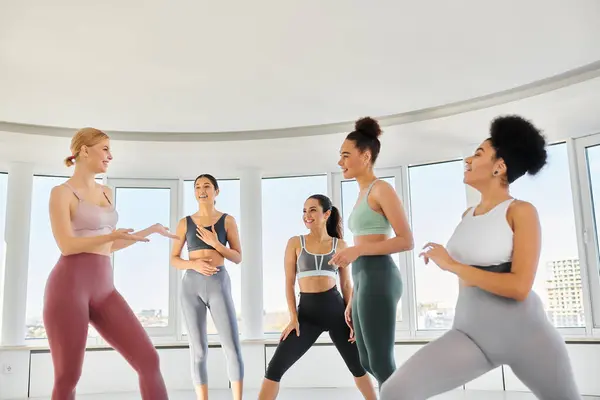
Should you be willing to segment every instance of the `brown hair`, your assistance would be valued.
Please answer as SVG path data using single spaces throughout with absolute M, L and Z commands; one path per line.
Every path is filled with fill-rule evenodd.
M 110 138 L 107 134 L 97 129 L 88 127 L 78 130 L 72 139 L 70 148 L 73 155 L 65 158 L 64 162 L 67 167 L 72 166 L 79 155 L 82 146 L 93 146 L 104 140 Z

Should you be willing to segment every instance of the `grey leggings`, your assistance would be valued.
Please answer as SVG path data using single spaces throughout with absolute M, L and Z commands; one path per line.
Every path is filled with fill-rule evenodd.
M 181 304 L 188 331 L 191 356 L 191 366 L 193 383 L 197 385 L 208 384 L 207 367 L 208 344 L 207 337 L 207 311 L 210 310 L 212 318 L 219 334 L 220 342 L 225 354 L 230 381 L 235 382 L 243 379 L 244 369 L 235 310 L 231 293 L 231 284 L 229 275 L 225 267 L 221 266 L 216 274 L 210 276 L 206 276 L 194 270 L 186 270 L 182 281 Z
M 475 287 L 461 287 L 457 303 L 453 328 L 441 337 L 422 348 L 398 369 L 381 387 L 380 400 L 423 400 L 456 388 L 501 365 L 508 365 L 519 379 L 541 400 L 580 400 L 581 396 L 576 385 L 564 340 L 548 320 L 539 297 L 533 292 L 522 302 L 500 297 Z

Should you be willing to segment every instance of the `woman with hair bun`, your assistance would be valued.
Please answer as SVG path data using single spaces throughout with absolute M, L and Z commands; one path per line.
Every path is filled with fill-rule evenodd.
M 547 162 L 545 138 L 532 123 L 518 116 L 503 116 L 495 119 L 491 124 L 490 135 L 465 162 L 464 183 L 479 191 L 482 197 L 478 205 L 467 210 L 447 244 L 447 249 L 436 243 L 428 243 L 421 254 L 426 264 L 431 260 L 442 269 L 458 276 L 460 284 L 453 327 L 442 336 L 419 350 L 386 381 L 381 390 L 381 400 L 424 400 L 460 386 L 501 365 L 508 365 L 519 379 L 528 387 L 537 398 L 545 400 L 572 400 L 581 399 L 574 376 L 564 340 L 547 318 L 542 301 L 532 289 L 540 256 L 541 240 L 540 223 L 535 206 L 527 202 L 515 199 L 510 195 L 509 185 L 526 173 L 536 175 Z
M 286 296 L 290 315 L 290 322 L 282 332 L 280 342 L 268 366 L 258 400 L 274 400 L 278 394 L 280 381 L 285 372 L 308 351 L 323 332 L 327 330 L 333 342 L 354 377 L 355 383 L 365 399 L 376 400 L 376 395 L 372 382 L 361 364 L 350 326 L 345 322 L 344 311 L 351 298 L 352 286 L 347 269 L 337 267 L 328 263 L 335 253 L 344 249 L 346 245 L 342 238 L 342 226 L 340 213 L 327 196 L 316 194 L 309 197 L 304 203 L 303 220 L 309 231 L 308 235 L 295 236 L 289 239 L 285 253 Z M 300 288 L 300 300 L 297 308 L 295 288 L 297 280 Z M 337 276 L 340 280 L 342 296 L 336 286 Z
M 381 145 L 378 138 L 382 132 L 378 122 L 366 116 L 356 122 L 354 131 L 348 134 L 340 150 L 341 157 L 338 164 L 342 169 L 344 179 L 356 179 L 360 189 L 358 200 L 349 217 L 349 229 L 353 233 L 355 245 L 339 251 L 329 262 L 343 268 L 352 263 L 352 275 L 354 283 L 354 292 L 346 310 L 346 321 L 353 326 L 361 362 L 364 368 L 375 377 L 381 386 L 395 370 L 394 347 L 397 306 L 402 294 L 403 286 L 399 270 L 392 258 L 392 254 L 411 250 L 413 246 L 413 236 L 404 209 L 394 188 L 386 182 L 378 179 L 373 172 L 373 166 L 379 154 Z
M 118 217 L 114 204 L 114 196 L 109 187 L 95 183 L 95 175 L 106 172 L 112 157 L 108 135 L 101 131 L 93 128 L 83 128 L 74 135 L 71 144 L 71 155 L 64 160 L 68 167 L 75 165 L 73 176 L 63 184 L 54 187 L 51 191 L 49 209 L 52 231 L 61 253 L 60 258 L 48 277 L 44 295 L 43 317 L 54 368 L 54 385 L 51 400 L 75 399 L 75 389 L 80 377 L 86 348 L 88 325 L 92 325 L 103 338 L 128 361 L 138 374 L 141 395 L 144 400 L 166 400 L 168 396 L 159 366 L 159 357 L 146 332 L 126 301 L 114 287 L 110 254 L 139 242 L 148 242 L 147 236 L 156 233 L 171 238 L 176 238 L 166 227 L 157 224 L 138 232 L 128 229 L 116 229 Z

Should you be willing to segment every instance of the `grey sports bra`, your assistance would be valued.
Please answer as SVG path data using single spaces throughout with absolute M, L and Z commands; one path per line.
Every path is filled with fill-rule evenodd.
M 311 276 L 329 276 L 335 278 L 337 277 L 337 268 L 328 264 L 335 252 L 337 247 L 337 238 L 333 238 L 332 249 L 329 253 L 323 254 L 316 254 L 308 252 L 306 249 L 305 237 L 300 235 L 301 246 L 301 250 L 298 256 L 296 266 L 296 274 L 297 278 L 301 278 Z

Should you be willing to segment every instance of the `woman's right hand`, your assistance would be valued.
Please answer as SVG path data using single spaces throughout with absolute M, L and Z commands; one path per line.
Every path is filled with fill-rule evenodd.
M 349 303 L 346 308 L 344 314 L 346 323 L 350 329 L 349 343 L 350 342 L 352 343 L 356 341 L 354 333 L 353 325 L 352 320 L 352 308 L 351 303 Z
M 193 263 L 194 267 L 193 269 L 198 272 L 206 276 L 211 276 L 217 273 L 220 270 L 216 267 L 211 265 L 210 263 L 211 259 L 197 259 L 190 261 Z
M 293 318 L 289 323 L 282 333 L 281 337 L 281 341 L 285 340 L 290 333 L 294 331 L 296 331 L 296 335 L 298 336 L 300 335 L 299 322 L 297 318 Z
M 131 229 L 120 228 L 110 233 L 111 238 L 113 241 L 116 240 L 126 240 L 140 242 L 149 242 L 149 239 L 145 237 L 131 234 L 135 230 Z

